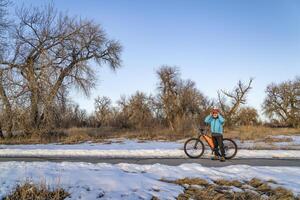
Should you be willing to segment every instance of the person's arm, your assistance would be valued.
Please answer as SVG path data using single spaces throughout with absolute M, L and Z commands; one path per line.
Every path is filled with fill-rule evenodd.
M 204 122 L 205 120 L 205 123 L 209 124 L 211 122 L 212 118 L 212 117 L 213 116 L 209 115 L 205 118 Z
M 218 118 L 221 124 L 224 124 L 225 120 L 222 115 L 219 114 Z

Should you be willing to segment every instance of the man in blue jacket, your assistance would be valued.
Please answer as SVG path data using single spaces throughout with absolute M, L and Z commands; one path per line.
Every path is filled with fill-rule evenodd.
M 223 117 L 219 114 L 219 112 L 218 108 L 214 107 L 210 115 L 208 115 L 205 119 L 205 123 L 209 124 L 210 126 L 212 136 L 215 148 L 214 151 L 214 156 L 211 158 L 214 160 L 218 159 L 218 154 L 220 148 L 221 154 L 220 161 L 225 161 L 225 154 L 223 142 L 223 125 L 225 121 Z

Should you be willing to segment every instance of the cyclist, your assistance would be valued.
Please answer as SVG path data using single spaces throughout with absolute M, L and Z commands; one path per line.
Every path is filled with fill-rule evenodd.
M 220 161 L 224 162 L 225 160 L 225 154 L 223 142 L 223 125 L 225 120 L 224 119 L 219 113 L 219 109 L 216 107 L 215 106 L 212 110 L 211 114 L 206 117 L 205 119 L 205 123 L 209 124 L 210 126 L 212 137 L 214 144 L 215 148 L 214 149 L 214 155 L 212 156 L 212 160 L 217 160 L 218 158 L 219 153 L 218 153 L 220 148 L 221 154 Z

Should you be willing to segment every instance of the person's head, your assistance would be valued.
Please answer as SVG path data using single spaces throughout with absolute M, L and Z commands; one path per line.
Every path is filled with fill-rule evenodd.
M 219 109 L 216 107 L 215 106 L 212 110 L 212 116 L 215 118 L 217 118 L 219 114 Z

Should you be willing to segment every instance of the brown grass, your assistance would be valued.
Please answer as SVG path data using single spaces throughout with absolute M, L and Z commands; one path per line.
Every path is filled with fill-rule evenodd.
M 102 142 L 106 140 L 118 138 L 122 138 L 144 140 L 161 140 L 174 141 L 178 140 L 183 139 L 197 135 L 195 130 L 193 131 L 181 132 L 171 131 L 170 129 L 160 128 L 141 130 L 117 129 L 115 128 L 105 127 L 103 128 L 77 128 L 63 129 L 57 130 L 41 136 L 37 135 L 25 136 L 16 136 L 12 138 L 0 139 L 0 144 L 21 144 L 54 143 L 60 143 L 69 144 L 80 143 L 88 141 L 98 142 Z M 244 126 L 231 129 L 225 129 L 225 137 L 236 139 L 245 140 L 258 140 L 268 142 L 270 143 L 275 142 L 286 142 L 291 140 L 287 138 L 274 138 L 269 136 L 282 135 L 295 135 L 300 134 L 300 129 L 286 128 L 272 128 L 261 126 Z
M 180 138 L 184 138 L 179 134 L 177 132 L 177 134 L 168 129 L 163 129 L 135 130 L 123 129 L 103 128 L 70 128 L 72 129 L 63 130 L 67 133 L 68 137 L 64 139 L 64 143 L 75 143 L 87 141 L 101 142 L 105 140 L 120 138 L 133 139 L 138 139 L 142 141 L 145 140 L 165 140 L 174 141 Z
M 269 136 L 265 138 L 264 141 L 268 143 L 281 142 L 292 142 L 293 141 L 292 138 L 285 138 L 287 137 L 283 138 L 277 138 Z
M 109 128 L 71 128 L 69 129 L 58 130 L 41 136 L 37 135 L 25 136 L 15 136 L 11 138 L 0 139 L 0 144 L 37 144 L 56 143 L 71 144 L 80 143 L 88 141 L 99 142 L 103 142 L 112 139 L 120 138 L 133 139 L 137 139 L 142 141 L 147 140 L 164 140 L 173 141 L 191 136 L 193 134 L 187 134 L 175 133 L 168 129 L 162 129 L 140 130 L 119 129 Z
M 14 191 L 13 191 L 7 196 L 2 199 L 5 200 L 63 200 L 69 196 L 69 193 L 67 192 L 63 189 L 59 188 L 52 190 L 50 190 L 47 186 L 43 184 L 39 185 L 38 186 L 27 182 L 26 184 L 20 185 L 17 186 Z
M 183 178 L 185 179 L 180 179 L 173 181 L 161 180 L 165 182 L 174 183 L 180 185 L 186 185 L 184 184 L 191 185 L 195 185 L 206 186 L 211 185 L 207 182 L 208 181 L 203 179 L 197 178 L 192 178 L 194 179 L 187 178 Z
M 300 198 L 295 196 L 291 191 L 281 187 L 274 188 L 269 185 L 269 182 L 265 182 L 261 180 L 255 178 L 249 181 L 242 182 L 237 180 L 223 180 L 225 179 L 216 180 L 210 184 L 205 180 L 197 178 L 198 179 L 190 179 L 186 178 L 173 181 L 167 181 L 172 183 L 181 185 L 185 188 L 184 193 L 180 194 L 177 198 L 179 200 L 186 200 L 190 199 L 201 200 L 259 200 L 267 199 L 274 200 L 300 200 Z M 238 190 L 232 190 L 232 186 L 240 189 Z M 199 185 L 201 187 L 195 187 Z
M 242 187 L 243 183 L 239 181 L 235 180 L 230 180 L 220 179 L 213 182 L 215 183 L 215 184 L 223 186 L 234 186 L 239 188 Z
M 300 135 L 300 129 L 292 128 L 273 128 L 262 126 L 242 126 L 240 127 L 234 128 L 230 130 L 226 129 L 224 134 L 226 137 L 243 140 L 265 140 L 268 142 L 272 142 L 271 136 L 282 135 Z M 274 138 L 273 142 L 274 142 L 280 141 L 280 139 L 275 140 Z M 284 139 L 281 140 L 282 142 Z M 284 140 L 287 141 L 287 139 Z

